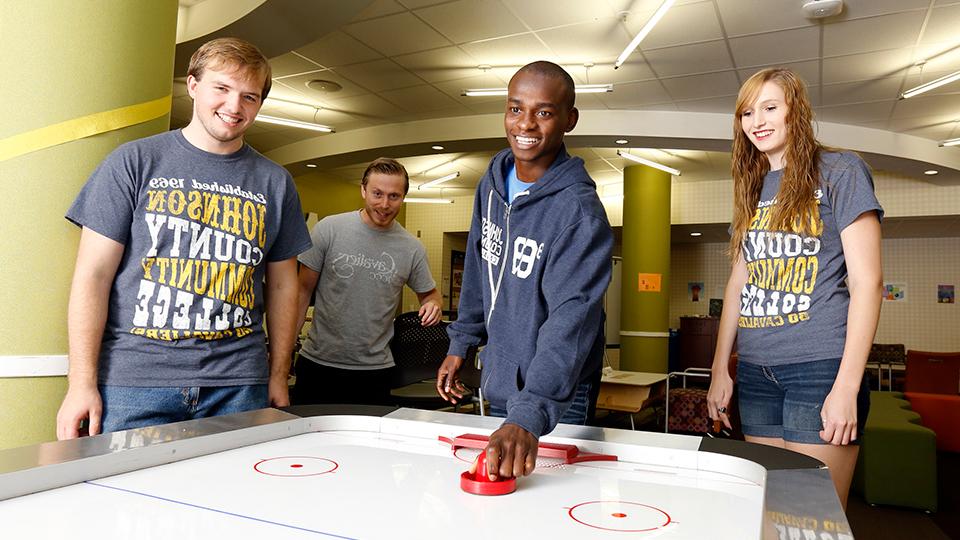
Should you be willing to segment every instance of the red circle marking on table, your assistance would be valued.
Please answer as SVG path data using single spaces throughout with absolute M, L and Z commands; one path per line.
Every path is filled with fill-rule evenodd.
M 279 457 L 263 459 L 256 463 L 253 467 L 256 472 L 266 475 L 281 477 L 298 477 L 315 476 L 330 473 L 338 469 L 340 464 L 330 459 L 310 456 L 281 456 Z M 297 460 L 287 467 L 275 471 L 269 470 L 275 463 L 282 460 Z M 309 465 L 312 462 L 325 468 L 316 472 L 310 472 L 310 468 L 305 468 L 305 464 Z M 290 471 L 291 468 L 299 470 L 294 471 Z
M 625 501 L 588 501 L 569 508 L 568 513 L 571 519 L 583 525 L 593 528 L 615 532 L 649 532 L 661 529 L 674 522 L 668 513 L 656 507 L 640 503 Z M 582 507 L 596 504 L 605 504 L 628 505 L 644 508 L 655 511 L 655 513 L 662 514 L 664 520 L 662 524 L 650 527 L 639 529 L 622 529 L 605 527 L 589 523 L 581 519 L 574 515 L 575 510 Z M 618 512 L 609 514 L 613 517 L 622 518 L 628 517 L 626 513 Z

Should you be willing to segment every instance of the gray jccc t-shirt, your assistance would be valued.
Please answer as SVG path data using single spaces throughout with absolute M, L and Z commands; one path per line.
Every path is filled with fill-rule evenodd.
M 845 339 L 849 294 L 846 284 L 847 273 L 840 233 L 863 213 L 875 210 L 882 219 L 883 211 L 875 195 L 872 177 L 867 165 L 854 153 L 823 151 L 820 165 L 821 187 L 816 193 L 820 217 L 817 227 L 822 234 L 811 236 L 768 230 L 769 219 L 782 179 L 782 170 L 769 172 L 765 178 L 757 210 L 748 228 L 741 252 L 747 266 L 748 280 L 741 292 L 737 347 L 740 360 L 761 365 L 781 365 L 842 357 Z
M 177 130 L 124 144 L 111 153 L 90 177 L 66 215 L 67 219 L 125 245 L 124 252 L 110 293 L 109 310 L 99 356 L 99 383 L 132 386 L 222 386 L 267 383 L 268 373 L 262 316 L 264 275 L 267 263 L 293 258 L 311 245 L 294 182 L 287 171 L 247 146 L 228 156 L 209 153 L 192 146 Z

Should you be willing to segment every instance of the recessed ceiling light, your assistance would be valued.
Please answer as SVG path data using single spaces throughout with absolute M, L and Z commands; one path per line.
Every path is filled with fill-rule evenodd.
M 343 87 L 338 83 L 333 81 L 318 79 L 313 79 L 306 82 L 305 85 L 312 90 L 323 93 L 331 93 L 340 91 Z
M 306 167 L 310 168 L 314 168 L 318 167 L 318 165 L 313 163 L 310 163 L 306 164 Z
M 430 147 L 432 148 L 432 149 L 437 151 L 444 150 L 444 147 L 441 145 L 434 145 Z
M 703 235 L 701 234 L 703 233 L 694 231 L 695 232 L 690 232 L 690 236 L 694 237 L 698 237 Z
M 923 172 L 925 175 L 934 176 L 932 175 L 936 175 L 940 172 L 937 170 L 927 170 Z
M 620 145 L 624 145 L 629 143 L 629 140 L 625 139 L 619 139 L 615 140 L 615 143 Z

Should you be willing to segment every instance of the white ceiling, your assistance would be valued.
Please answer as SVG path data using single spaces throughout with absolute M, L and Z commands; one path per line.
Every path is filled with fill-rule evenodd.
M 338 136 L 356 130 L 429 119 L 463 117 L 465 123 L 502 110 L 504 99 L 461 97 L 464 88 L 503 87 L 519 66 L 541 58 L 563 64 L 579 83 L 613 83 L 613 93 L 577 96 L 582 118 L 594 111 L 669 111 L 731 114 L 739 84 L 757 70 L 774 64 L 793 68 L 807 81 L 818 121 L 877 129 L 936 141 L 960 136 L 960 81 L 909 100 L 897 100 L 901 91 L 960 69 L 960 0 L 846 0 L 843 14 L 826 20 L 806 20 L 800 8 L 805 0 L 679 0 L 621 68 L 614 71 L 612 62 L 660 4 L 658 0 L 375 0 L 346 24 L 297 49 L 272 58 L 274 86 L 269 98 L 261 113 L 335 126 Z M 400 156 L 413 175 L 430 168 L 424 181 L 455 169 L 463 176 L 447 185 L 471 190 L 500 140 L 493 148 L 489 141 L 460 141 L 455 152 L 408 148 Z M 683 170 L 682 181 L 729 179 L 729 153 L 668 147 L 635 152 Z M 316 132 L 257 123 L 247 134 L 248 142 L 264 153 L 318 136 Z M 599 147 L 571 149 L 584 158 L 598 182 L 617 177 L 624 164 L 607 142 Z M 367 157 L 352 162 L 346 152 L 337 159 L 317 159 L 324 177 L 356 182 Z M 192 105 L 181 80 L 175 82 L 173 127 L 188 123 Z M 313 79 L 333 81 L 343 88 L 333 93 L 318 92 L 305 85 Z M 308 159 L 286 164 L 296 175 L 305 172 Z M 959 148 L 942 148 L 939 152 L 958 153 Z M 454 165 L 436 167 L 456 158 Z

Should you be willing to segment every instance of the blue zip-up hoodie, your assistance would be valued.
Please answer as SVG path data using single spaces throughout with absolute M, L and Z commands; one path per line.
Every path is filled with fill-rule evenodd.
M 478 186 L 469 237 L 457 320 L 447 328 L 451 340 L 449 354 L 465 357 L 469 346 L 487 345 L 481 352 L 483 397 L 508 411 L 506 422 L 516 424 L 538 437 L 552 431 L 573 399 L 577 384 L 594 376 L 601 367 L 603 352 L 603 297 L 611 277 L 613 236 L 605 211 L 581 159 L 568 156 L 564 147 L 546 173 L 531 187 L 517 195 L 512 204 L 507 203 L 505 176 L 515 160 L 509 149 L 497 153 Z

